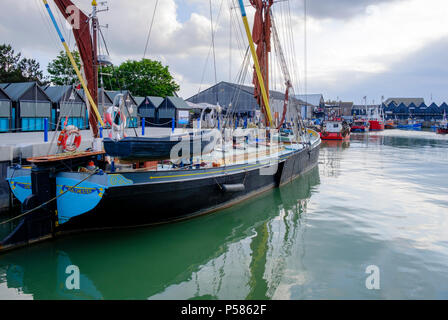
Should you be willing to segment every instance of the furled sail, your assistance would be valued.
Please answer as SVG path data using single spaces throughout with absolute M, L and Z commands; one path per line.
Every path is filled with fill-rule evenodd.
M 94 47 L 90 31 L 89 17 L 73 4 L 73 2 L 69 0 L 53 0 L 62 14 L 69 23 L 73 22 L 73 16 L 79 17 L 76 22 L 75 20 L 76 26 L 72 28 L 79 52 L 83 64 L 84 72 L 87 83 L 87 87 L 94 102 L 97 103 L 98 99 L 98 78 L 95 67 L 96 63 L 94 56 Z M 98 122 L 91 108 L 89 111 L 89 122 L 93 131 L 94 136 L 98 136 Z M 75 16 L 73 8 L 77 10 Z
M 256 45 L 256 51 L 267 93 L 269 93 L 269 54 L 271 51 L 271 28 L 272 26 L 270 13 L 270 9 L 274 2 L 273 0 L 250 0 L 250 2 L 256 10 L 252 32 L 253 41 Z M 255 87 L 254 95 L 265 116 L 266 122 L 266 126 L 270 126 L 268 118 L 267 113 L 264 102 L 262 98 L 262 94 L 256 71 L 254 71 L 253 82 Z

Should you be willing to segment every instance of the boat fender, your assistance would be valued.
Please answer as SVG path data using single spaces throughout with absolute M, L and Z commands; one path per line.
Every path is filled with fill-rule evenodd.
M 223 191 L 226 192 L 237 192 L 244 191 L 245 189 L 245 185 L 243 184 L 223 184 L 222 187 Z

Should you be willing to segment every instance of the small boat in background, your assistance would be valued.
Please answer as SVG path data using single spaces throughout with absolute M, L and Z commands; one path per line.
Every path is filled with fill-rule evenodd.
M 417 131 L 422 130 L 422 123 L 421 123 L 414 119 L 410 118 L 409 118 L 406 123 L 400 124 L 398 124 L 397 128 L 403 130 L 415 130 Z
M 369 119 L 370 127 L 370 131 L 382 131 L 385 129 L 383 111 L 382 113 L 382 108 L 378 107 L 374 108 L 371 108 L 369 111 L 370 114 Z
M 361 120 L 355 120 L 352 125 L 351 128 L 351 132 L 368 132 L 370 129 L 370 125 L 369 121 L 359 119 Z
M 396 129 L 397 127 L 397 122 L 396 124 L 395 120 L 387 120 L 385 123 L 385 129 Z
M 325 121 L 322 125 L 322 129 L 320 133 L 320 136 L 322 140 L 345 140 L 350 138 L 350 128 L 346 122 L 329 120 L 331 121 Z
M 448 122 L 446 116 L 446 112 L 444 112 L 443 120 L 440 123 L 440 124 L 437 129 L 437 134 L 448 134 Z

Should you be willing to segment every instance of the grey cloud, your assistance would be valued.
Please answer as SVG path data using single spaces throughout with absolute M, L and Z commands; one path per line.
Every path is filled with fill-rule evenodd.
M 436 103 L 440 103 L 444 101 L 448 101 L 448 95 L 446 89 L 448 86 L 448 66 L 446 63 L 446 53 L 448 50 L 448 38 L 446 37 L 430 44 L 418 51 L 403 58 L 402 61 L 391 66 L 389 71 L 384 73 L 368 77 L 363 80 L 351 85 L 333 89 L 326 93 L 332 98 L 338 96 L 349 101 L 354 100 L 359 103 L 364 95 L 368 96 L 369 100 L 374 99 L 378 103 L 382 95 L 386 97 L 393 96 L 424 97 L 426 102 L 430 102 L 431 93 Z M 346 74 L 341 74 L 341 79 L 349 79 L 357 76 L 355 74 Z
M 320 19 L 325 18 L 344 19 L 348 19 L 355 16 L 365 13 L 366 8 L 370 5 L 375 5 L 379 4 L 396 2 L 401 1 L 407 1 L 405 0 L 307 0 L 307 11 L 310 16 Z M 303 0 L 299 0 L 296 5 L 303 11 Z

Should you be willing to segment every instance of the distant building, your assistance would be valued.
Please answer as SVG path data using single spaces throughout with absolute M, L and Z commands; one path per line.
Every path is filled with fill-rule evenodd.
M 52 101 L 52 122 L 50 127 L 52 130 L 56 130 L 58 119 L 59 121 L 59 127 L 61 130 L 67 119 L 67 125 L 73 125 L 81 129 L 86 129 L 88 125 L 88 117 L 86 104 L 84 99 L 80 93 L 72 86 L 49 86 L 45 88 L 45 92 Z
M 424 100 L 424 98 L 388 98 L 387 100 L 382 103 L 387 106 L 391 103 L 395 104 L 397 106 L 403 103 L 406 106 L 410 105 L 412 103 L 417 106 L 422 105 L 420 104 L 425 103 Z
M 324 109 L 325 105 L 325 101 L 323 95 L 321 94 L 303 94 L 299 95 L 295 95 L 295 98 L 299 100 L 304 102 L 310 106 L 306 108 L 302 107 L 302 114 L 307 116 L 304 116 L 309 119 L 315 117 L 320 117 L 317 115 L 323 115 L 325 111 Z
M 11 99 L 5 91 L 0 87 L 0 132 L 8 132 L 10 128 L 11 124 L 12 107 L 12 103 Z
M 17 131 L 43 131 L 45 119 L 51 120 L 51 111 L 52 107 L 51 100 L 41 87 L 35 82 L 25 82 L 23 83 L 12 83 L 0 84 L 2 88 L 10 98 L 12 102 L 11 127 L 10 130 Z
M 236 115 L 238 117 L 247 117 L 254 118 L 260 111 L 260 107 L 254 97 L 254 87 L 226 82 L 223 81 L 187 99 L 187 101 L 198 104 L 199 103 L 208 103 L 214 105 L 219 104 L 223 109 L 224 113 Z M 271 111 L 274 117 L 281 118 L 283 111 L 283 109 L 285 94 L 280 92 L 271 90 L 269 93 L 270 97 L 270 103 Z M 298 108 L 299 111 L 303 111 L 307 105 L 304 101 L 300 100 L 295 97 L 290 97 L 289 101 Z M 286 116 L 287 121 L 293 118 L 293 112 L 289 109 Z M 312 112 L 311 104 L 308 104 L 310 117 Z
M 138 107 L 138 113 L 139 117 L 144 118 L 145 124 L 146 125 L 148 126 L 155 125 L 159 124 L 157 115 L 157 111 L 160 105 L 164 102 L 164 98 L 160 97 L 157 97 L 149 96 L 143 99 L 143 100 Z

